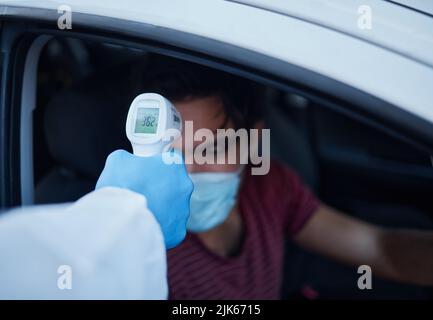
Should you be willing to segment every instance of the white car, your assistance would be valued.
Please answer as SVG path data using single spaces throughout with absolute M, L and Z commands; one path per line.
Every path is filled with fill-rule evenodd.
M 164 0 L 152 1 L 130 0 L 72 0 L 8 1 L 0 0 L 1 83 L 0 106 L 0 207 L 72 201 L 92 190 L 108 153 L 117 148 L 129 148 L 123 133 L 122 113 L 114 108 L 104 108 L 124 93 L 125 79 L 149 52 L 187 60 L 254 80 L 266 88 L 266 119 L 272 133 L 272 151 L 274 156 L 294 167 L 322 200 L 364 219 L 387 225 L 433 229 L 433 25 L 433 2 L 418 0 L 272 0 Z M 377 280 L 376 291 L 368 293 L 353 289 L 352 275 L 343 267 L 293 248 L 287 267 L 283 297 L 304 296 L 306 284 L 325 298 L 338 297 L 432 298 L 432 290 Z M 330 281 L 332 271 L 340 275 L 339 281 Z M 327 277 L 321 276 L 326 268 Z

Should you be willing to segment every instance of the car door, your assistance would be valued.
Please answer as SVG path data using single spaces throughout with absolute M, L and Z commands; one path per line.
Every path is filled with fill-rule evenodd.
M 15 151 L 11 139 L 16 136 L 17 128 L 14 124 L 13 118 L 18 116 L 16 112 L 10 108 L 11 102 L 16 96 L 16 88 L 12 80 L 14 76 L 13 69 L 13 65 L 16 57 L 13 51 L 12 45 L 16 36 L 15 29 L 13 28 L 4 21 L 0 20 L 0 32 L 1 62 L 0 69 L 0 210 L 11 205 L 16 199 L 10 189 L 18 186 L 16 180 L 12 178 L 17 168 L 12 164 L 17 160 Z

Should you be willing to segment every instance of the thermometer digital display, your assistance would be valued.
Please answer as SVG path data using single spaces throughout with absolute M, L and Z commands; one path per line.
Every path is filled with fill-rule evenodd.
M 142 156 L 150 156 L 167 151 L 169 150 L 173 142 L 181 135 L 182 127 L 182 120 L 180 115 L 171 102 L 159 94 L 153 93 L 144 93 L 137 96 L 133 101 L 129 109 L 126 124 L 126 134 L 132 145 L 134 155 Z

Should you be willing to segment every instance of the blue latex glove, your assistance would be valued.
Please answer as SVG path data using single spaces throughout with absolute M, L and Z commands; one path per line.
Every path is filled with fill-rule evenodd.
M 123 150 L 118 150 L 111 153 L 107 158 L 105 166 L 100 176 L 96 185 L 96 189 L 109 186 L 123 188 L 142 194 L 147 198 L 148 207 L 155 216 L 161 227 L 167 249 L 171 248 L 179 244 L 184 238 L 186 234 L 186 226 L 189 215 L 189 209 L 190 197 L 193 189 L 193 185 L 187 173 L 181 154 L 176 154 L 181 160 L 181 164 L 168 164 L 164 163 L 161 154 L 150 157 L 139 157 Z

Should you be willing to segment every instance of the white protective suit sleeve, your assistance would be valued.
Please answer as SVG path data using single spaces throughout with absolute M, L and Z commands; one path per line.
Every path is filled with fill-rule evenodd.
M 163 237 L 159 224 L 147 208 L 145 196 L 124 189 L 107 187 L 93 192 L 70 204 L 49 205 L 19 208 L 0 215 L 0 299 L 166 299 L 168 294 L 166 268 L 166 251 Z

